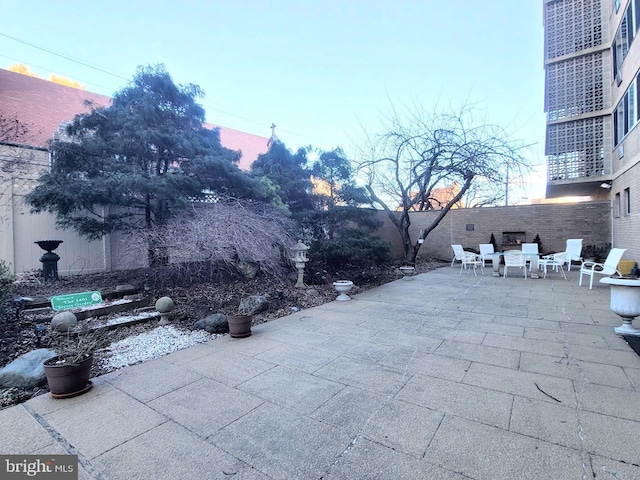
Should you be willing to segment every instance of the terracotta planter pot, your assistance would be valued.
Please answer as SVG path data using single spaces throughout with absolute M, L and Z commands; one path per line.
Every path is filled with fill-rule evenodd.
M 228 315 L 227 318 L 229 326 L 229 332 L 231 337 L 236 338 L 242 338 L 247 337 L 251 335 L 252 315 Z
M 86 392 L 93 386 L 89 380 L 91 367 L 93 362 L 93 355 L 89 355 L 87 358 L 76 364 L 71 365 L 67 364 L 56 364 L 60 357 L 54 357 L 45 361 L 43 364 L 47 381 L 51 394 L 55 398 L 68 398 L 82 394 Z

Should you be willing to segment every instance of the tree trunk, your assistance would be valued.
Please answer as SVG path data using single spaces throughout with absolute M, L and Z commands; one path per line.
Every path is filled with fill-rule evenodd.
M 408 210 L 401 213 L 400 221 L 394 223 L 400 233 L 404 250 L 404 254 L 403 261 L 405 265 L 414 265 L 419 251 L 422 245 L 418 242 L 412 243 L 409 233 L 409 228 L 411 224 Z M 453 205 L 455 205 L 470 187 L 473 176 L 469 176 L 456 196 L 441 210 L 436 218 L 429 226 L 422 230 L 422 234 L 421 239 L 425 240 L 431 231 L 437 227 L 447 214 Z

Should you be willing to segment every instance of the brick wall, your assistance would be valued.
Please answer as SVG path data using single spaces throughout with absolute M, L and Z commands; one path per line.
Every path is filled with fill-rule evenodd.
M 568 204 L 550 204 L 451 210 L 436 229 L 431 232 L 420 250 L 419 255 L 446 260 L 452 257 L 451 244 L 460 244 L 466 249 L 478 249 L 479 243 L 488 243 L 493 232 L 500 250 L 503 232 L 524 232 L 526 242 L 532 242 L 535 236 L 539 234 L 542 245 L 542 251 L 546 253 L 564 251 L 567 238 L 583 238 L 583 245 L 601 245 L 611 242 L 611 210 L 609 201 L 600 201 Z M 385 222 L 378 234 L 392 245 L 392 254 L 395 259 L 400 259 L 403 253 L 399 234 L 389 219 L 381 211 L 380 216 Z M 439 212 L 433 211 L 412 213 L 411 237 L 415 241 L 420 229 L 431 222 Z M 614 244 L 625 248 L 624 244 Z

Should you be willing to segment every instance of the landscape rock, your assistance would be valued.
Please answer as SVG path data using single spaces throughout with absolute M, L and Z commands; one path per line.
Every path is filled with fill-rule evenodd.
M 250 312 L 253 314 L 259 313 L 266 310 L 268 307 L 267 297 L 260 295 L 252 295 L 242 299 L 239 304 L 238 312 L 246 313 Z
M 55 315 L 52 319 L 50 325 L 51 329 L 61 332 L 67 332 L 71 329 L 77 326 L 78 321 L 76 315 L 69 311 L 64 311 Z
M 203 329 L 210 333 L 229 333 L 229 328 L 226 314 L 217 313 L 209 316 L 203 319 L 198 320 L 194 324 L 194 328 L 199 329 Z
M 237 265 L 240 272 L 247 278 L 252 279 L 256 277 L 258 271 L 257 267 L 253 264 L 242 260 L 240 260 Z
M 45 382 L 46 377 L 43 366 L 44 361 L 57 355 L 54 350 L 41 348 L 33 350 L 20 356 L 0 370 L 0 387 L 5 388 L 12 388 L 16 387 L 23 388 L 33 388 Z

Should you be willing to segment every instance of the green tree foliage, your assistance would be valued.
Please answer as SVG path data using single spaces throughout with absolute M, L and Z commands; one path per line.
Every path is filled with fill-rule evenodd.
M 236 197 L 252 197 L 264 200 L 268 197 L 265 186 L 258 179 L 253 179 L 236 167 L 241 153 L 222 147 L 218 131 L 204 127 L 205 110 L 195 101 L 204 94 L 197 85 L 176 85 L 163 65 L 152 67 L 139 67 L 131 83 L 115 95 L 110 107 L 93 109 L 90 113 L 77 116 L 67 130 L 70 139 L 55 140 L 51 145 L 52 159 L 51 171 L 41 174 L 38 186 L 25 198 L 35 212 L 47 211 L 55 213 L 59 227 L 75 229 L 79 234 L 94 239 L 117 230 L 142 229 L 150 230 L 165 223 L 172 214 L 209 191 Z M 156 249 L 151 243 L 148 250 L 150 265 L 156 260 Z
M 259 156 L 252 166 L 252 173 L 257 176 L 267 178 L 276 187 L 276 191 L 283 203 L 287 205 L 294 218 L 300 219 L 315 207 L 312 194 L 313 186 L 310 179 L 310 172 L 306 169 L 307 159 L 307 151 L 301 147 L 294 155 L 281 141 L 274 141 L 267 152 Z
M 363 208 L 368 202 L 365 190 L 356 186 L 352 176 L 352 166 L 340 148 L 326 152 L 322 152 L 312 168 L 313 177 L 316 185 L 316 196 L 318 208 L 310 218 L 307 228 L 314 233 L 310 251 L 311 269 L 318 271 L 347 266 L 366 266 L 389 263 L 389 246 L 373 234 L 382 225 L 376 212 L 369 208 Z
M 16 278 L 8 265 L 2 260 L 0 260 L 0 311 L 3 307 L 5 301 L 9 295 L 13 287 L 13 284 Z

